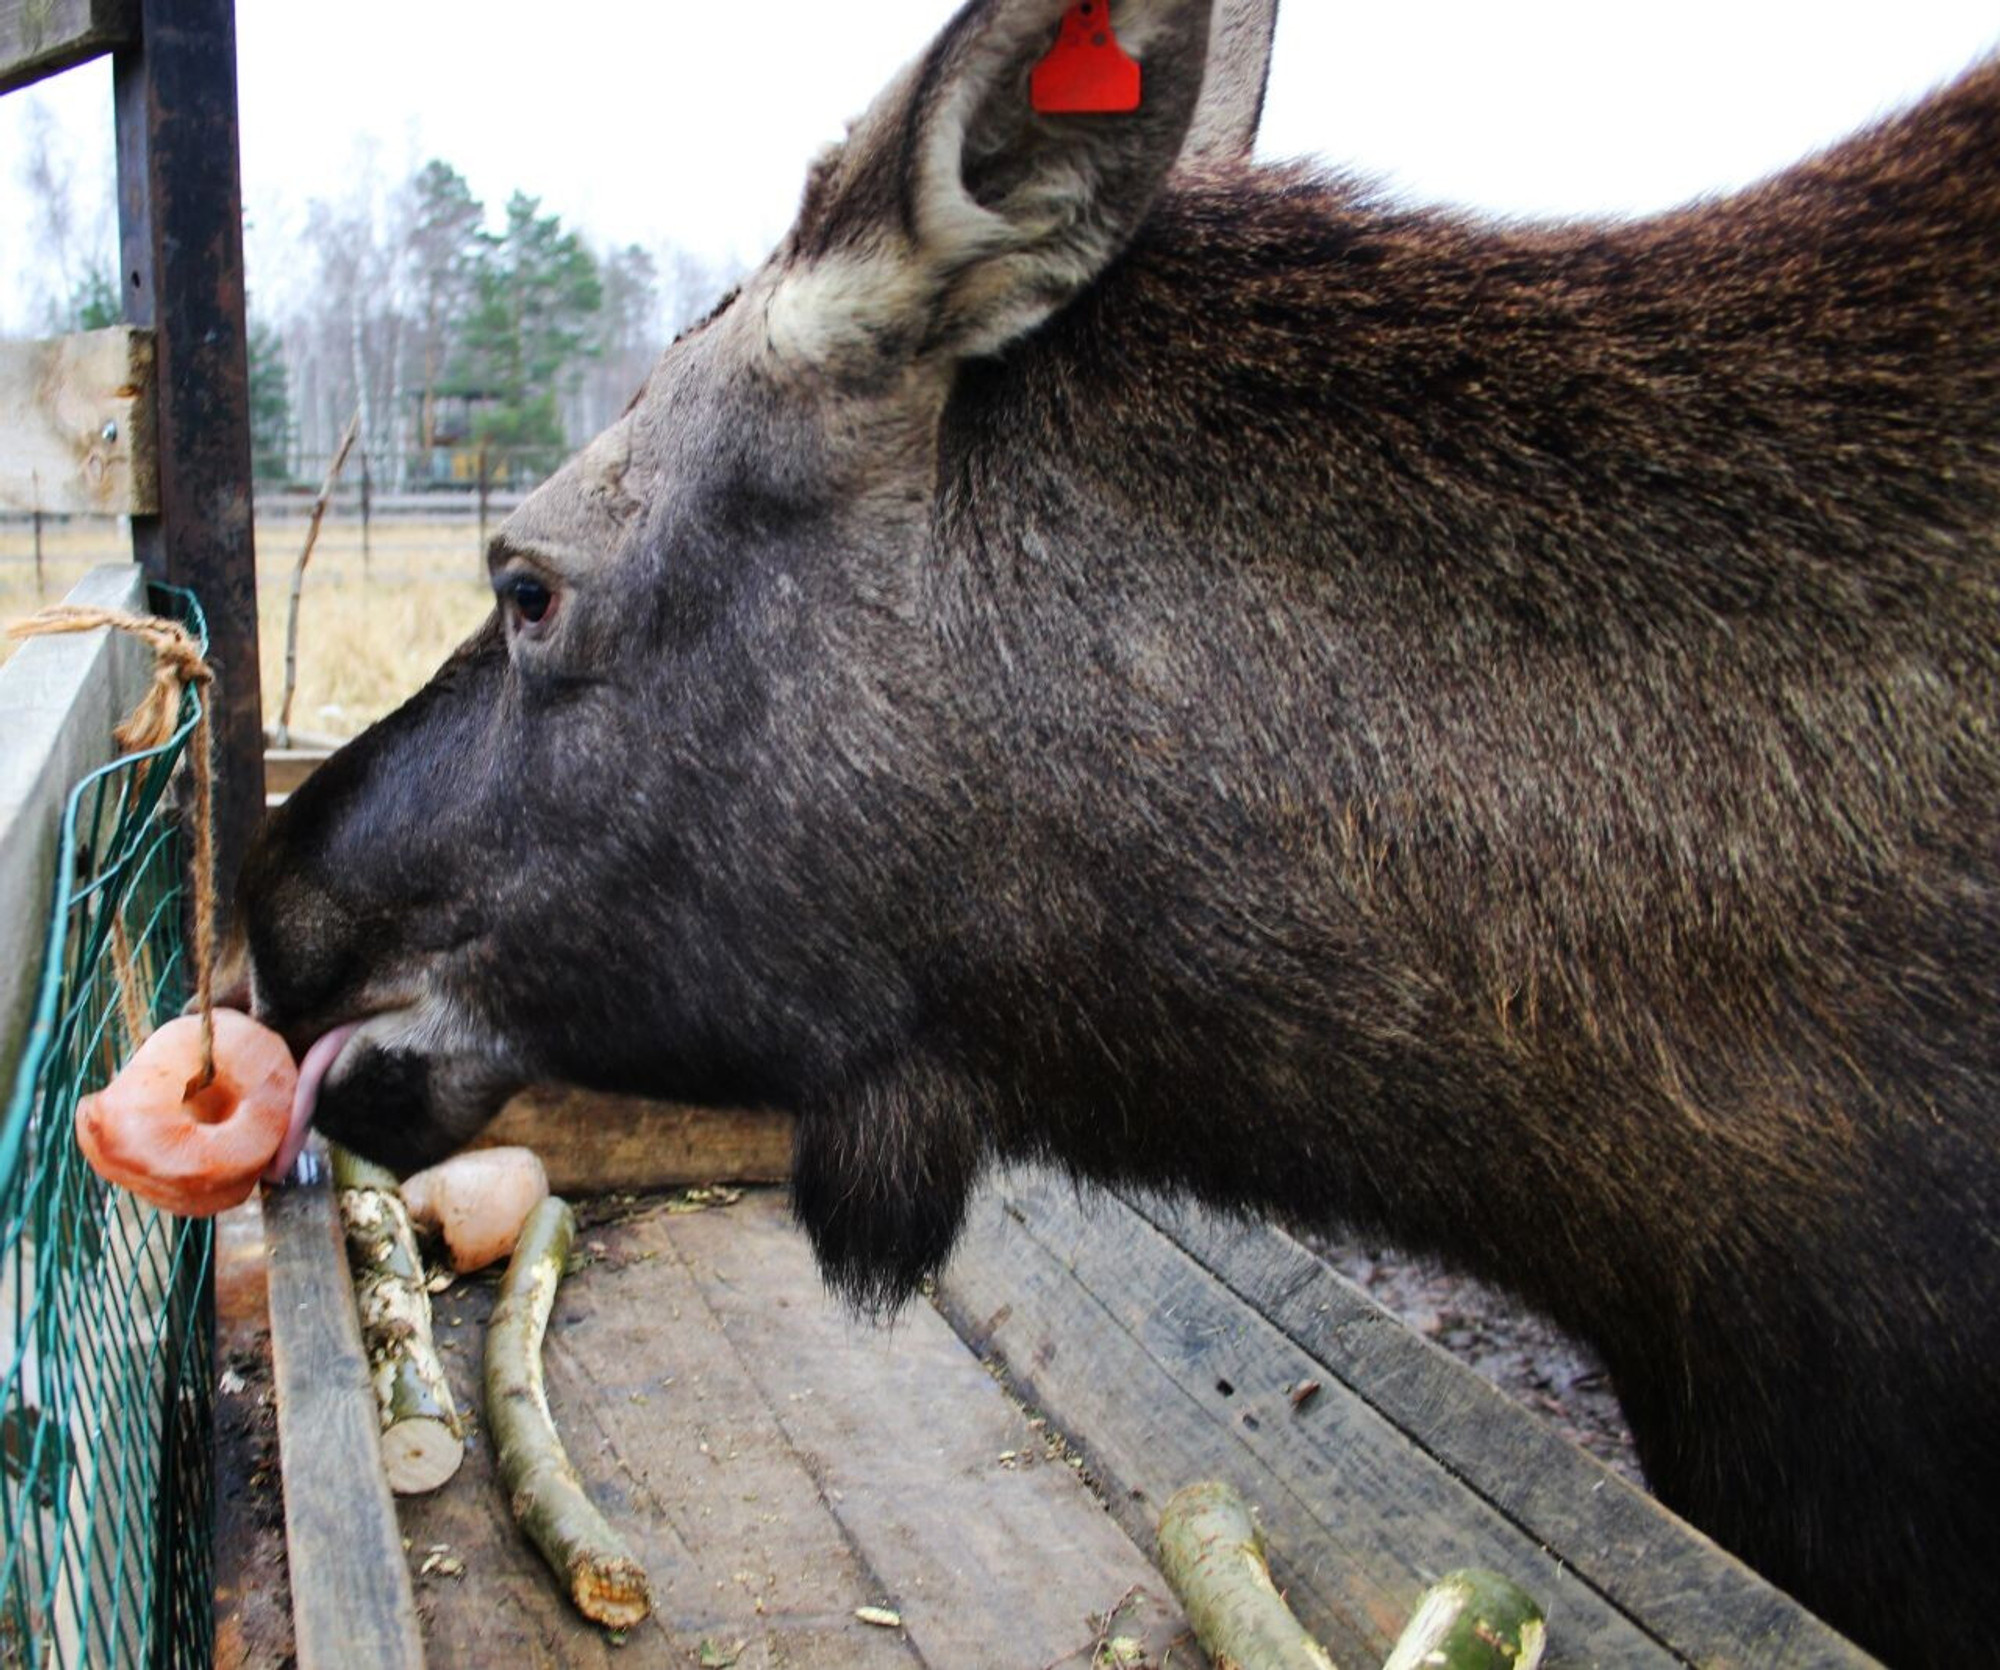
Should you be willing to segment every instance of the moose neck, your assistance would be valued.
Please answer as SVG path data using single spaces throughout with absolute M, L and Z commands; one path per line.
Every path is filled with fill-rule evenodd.
M 1263 551 L 1449 595 L 1455 608 L 1507 612 L 1555 633 L 1592 636 L 1613 616 L 1656 634 L 1678 622 L 1767 614 L 1852 627 L 1929 588 L 1949 559 L 1936 530 L 1983 538 L 2000 517 L 2000 457 L 1989 420 L 1996 392 L 1979 348 L 2000 319 L 2000 291 L 1978 277 L 2000 266 L 2000 192 L 1987 165 L 2000 135 L 1941 119 L 1936 123 L 1961 149 L 1918 171 L 1893 135 L 1861 139 L 1753 192 L 1645 222 L 1516 228 L 1386 204 L 1350 184 L 1281 168 L 1211 171 L 1165 197 L 1118 267 L 1003 371 L 1065 470 L 1098 468 L 1175 526 L 1221 535 L 1229 552 Z M 1958 101 L 1984 115 L 1969 85 Z M 1983 216 L 1957 200 L 1983 196 Z
M 1262 1054 L 1311 1014 L 1369 1069 L 1346 1074 L 1344 1208 L 1369 1215 L 1353 1184 L 1436 1116 L 1440 1130 L 1477 1128 L 1486 1114 L 1449 1105 L 1454 1072 L 1577 1117 L 1576 1156 L 1608 1094 L 1654 1109 L 1598 1171 L 1579 1162 L 1575 1184 L 1608 1219 L 1663 1175 L 1723 1202 L 1755 1168 L 1725 1138 L 1690 1165 L 1687 1141 L 1750 1098 L 1813 1105 L 1785 1061 L 1825 1059 L 1820 978 L 1876 929 L 1821 892 L 1857 848 L 1916 879 L 1892 910 L 1918 910 L 1964 832 L 1938 823 L 1939 805 L 1985 805 L 1999 778 L 1991 739 L 1965 734 L 1967 679 L 2000 699 L 2000 657 L 1978 611 L 1949 606 L 1986 563 L 2000 509 L 1994 390 L 1938 308 L 1977 306 L 1966 339 L 2000 336 L 2000 296 L 1943 264 L 2000 262 L 2000 188 L 1983 220 L 1950 210 L 1968 248 L 1921 235 L 1959 181 L 1950 165 L 1885 181 L 1894 143 L 1864 139 L 1752 194 L 1655 220 L 1607 228 L 1503 228 L 1380 204 L 1352 186 L 1281 169 L 1216 172 L 1171 193 L 1100 285 L 1012 355 L 966 369 L 945 420 L 939 529 L 964 617 L 1008 634 L 997 679 L 1043 769 L 1086 786 L 1065 835 L 1102 867 L 1154 863 L 1122 902 L 1186 898 L 1203 869 L 1232 876 L 1243 958 L 1214 977 L 1271 989 Z M 1257 1087 L 1268 1102 L 1335 1072 L 1305 1044 Z M 1149 856 L 1161 823 L 1186 831 L 1179 870 Z M 1172 715 L 1200 708 L 1207 754 L 1192 759 Z M 1219 957 L 1162 928 L 1180 964 Z

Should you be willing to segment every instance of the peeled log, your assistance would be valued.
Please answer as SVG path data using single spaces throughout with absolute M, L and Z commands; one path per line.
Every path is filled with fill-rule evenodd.
M 1546 1640 L 1544 1613 L 1529 1594 L 1504 1576 L 1485 1570 L 1462 1570 L 1447 1575 L 1427 1590 L 1382 1670 L 1534 1670 L 1541 1660 Z
M 1206 1481 L 1186 1487 L 1173 1497 L 1162 1514 L 1159 1532 L 1160 1567 L 1182 1604 L 1199 1644 L 1219 1670 L 1336 1670 L 1328 1653 L 1298 1622 L 1273 1584 L 1257 1531 L 1240 1496 L 1225 1482 Z
M 567 1587 L 579 1612 L 614 1630 L 636 1626 L 651 1610 L 648 1574 L 588 1498 L 556 1432 L 547 1401 L 542 1365 L 542 1341 L 574 1235 L 574 1217 L 565 1201 L 552 1196 L 535 1207 L 521 1233 L 488 1326 L 484 1373 L 487 1421 L 498 1467 L 515 1519 Z
M 332 1150 L 334 1186 L 347 1242 L 359 1316 L 380 1421 L 382 1464 L 393 1493 L 418 1494 L 436 1489 L 455 1474 L 463 1458 L 462 1428 L 434 1340 L 425 1272 L 394 1175 L 335 1146 Z

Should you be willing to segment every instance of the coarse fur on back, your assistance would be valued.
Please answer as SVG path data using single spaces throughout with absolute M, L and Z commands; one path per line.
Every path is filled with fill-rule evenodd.
M 2000 1492 L 2000 184 L 2000 65 L 1749 192 L 1628 225 L 1507 226 L 1392 202 L 1340 177 L 1187 153 L 1211 13 L 1191 0 L 1131 0 L 1150 104 L 1130 126 L 1032 119 L 1018 88 L 1061 8 L 1050 0 L 974 0 L 815 172 L 793 233 L 733 302 L 671 349 L 633 410 L 509 520 L 492 550 L 497 616 L 410 705 L 344 751 L 271 822 L 244 877 L 258 1008 L 298 1042 L 361 1018 L 324 1088 L 320 1123 L 363 1151 L 415 1165 L 467 1138 L 511 1087 L 539 1077 L 797 1110 L 796 1209 L 832 1280 L 863 1304 L 896 1304 L 945 1258 L 982 1170 L 1021 1157 L 1316 1226 L 1360 1226 L 1509 1286 L 1593 1342 L 1609 1363 L 1658 1494 L 1873 1649 L 1908 1665 L 1962 1661 L 1989 1637 Z
M 1014 960 L 1054 992 L 1037 1076 L 1013 1064 L 1047 1151 L 1096 1175 L 1195 1187 L 1212 1199 L 1367 1227 L 1523 1291 L 1606 1353 L 1659 1493 L 1876 1643 L 1923 1638 L 1915 1568 L 1978 1569 L 2000 1458 L 1985 1408 L 1999 1390 L 2000 1085 L 2000 755 L 2000 72 L 1988 65 L 1937 102 L 1751 194 L 1629 227 L 1496 228 L 1393 204 L 1300 171 L 1218 171 L 1166 196 L 1119 264 L 1037 342 L 965 375 L 947 419 L 941 507 L 952 546 L 1063 561 L 1038 530 L 1071 528 L 1089 613 L 1249 623 L 1232 638 L 1083 632 L 1048 574 L 979 569 L 957 626 L 1011 675 L 983 694 L 1034 732 L 1040 771 L 1073 778 L 1058 839 L 1092 884 L 1046 896 L 1051 961 Z M 832 1204 L 834 1268 L 869 1295 L 914 1279 L 936 1237 L 884 1224 L 871 1200 L 851 1250 Z M 1747 1481 L 1734 1452 L 1776 1403 L 1788 1432 Z M 1864 1524 L 1884 1577 L 1864 1595 L 1838 1548 Z M 1100 923 L 1092 960 L 1058 960 L 1082 919 Z M 1942 1494 L 1918 1511 L 1908 1481 L 1936 1468 Z M 1844 1565 L 1845 1606 L 1812 1578 L 1813 1566 Z M 1194 688 L 1205 708 L 1197 746 L 1176 706 Z M 1808 1507 L 1794 1481 L 1833 1474 L 1840 1484 Z M 1152 1130 L 1159 1107 L 1189 1109 L 1185 1131 Z M 973 966 L 969 1006 L 1005 974 Z M 1918 1353 L 1916 1317 L 1949 1319 Z M 830 1167 L 829 1203 L 855 1181 Z M 1184 907 L 1220 893 L 1227 915 Z

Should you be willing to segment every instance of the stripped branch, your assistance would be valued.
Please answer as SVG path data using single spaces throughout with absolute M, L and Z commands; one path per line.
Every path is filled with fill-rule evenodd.
M 646 1572 L 587 1496 L 557 1434 L 548 1405 L 542 1365 L 542 1343 L 574 1234 L 574 1214 L 560 1197 L 548 1197 L 529 1216 L 502 1281 L 498 1301 L 489 1322 L 485 1360 L 486 1413 L 498 1467 L 515 1519 L 568 1589 L 576 1606 L 587 1618 L 614 1629 L 632 1628 L 648 1614 L 651 1598 Z
M 288 605 L 284 682 L 278 720 L 272 741 L 277 748 L 290 748 L 290 721 L 296 682 L 296 662 L 298 627 L 305 570 L 313 553 L 327 506 L 348 455 L 359 433 L 361 414 L 357 409 L 340 443 L 313 507 L 303 548 L 292 573 Z
M 1226 1482 L 1206 1481 L 1185 1487 L 1171 1499 L 1162 1515 L 1159 1532 L 1160 1567 L 1183 1605 L 1198 1642 L 1214 1664 L 1237 1670 L 1336 1670 L 1331 1657 L 1296 1619 L 1272 1582 L 1260 1537 L 1240 1496 Z
M 392 1491 L 402 1496 L 437 1489 L 457 1472 L 463 1456 L 462 1428 L 434 1340 L 426 1278 L 410 1221 L 392 1174 L 335 1146 L 332 1150 L 334 1189 L 347 1242 L 359 1316 L 381 1428 L 382 1463 Z

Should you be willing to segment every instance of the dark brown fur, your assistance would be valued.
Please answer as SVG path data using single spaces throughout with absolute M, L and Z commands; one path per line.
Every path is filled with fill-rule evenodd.
M 1213 804 L 1172 708 L 1151 704 L 1143 670 L 1102 667 L 1118 695 L 1078 702 L 1075 664 L 1060 673 L 1086 773 L 1107 729 L 1172 764 L 1185 794 L 1147 784 L 1147 816 L 1177 830 L 1176 870 L 1226 874 L 1249 933 L 1229 984 L 1284 992 L 1226 1059 L 1245 1072 L 1242 1179 L 1217 1193 L 1365 1223 L 1511 1284 L 1596 1341 L 1612 1363 L 1656 1489 L 1870 1640 L 1907 1645 L 1938 1626 L 1908 1575 L 1930 1564 L 1977 1571 L 1996 1442 L 1976 1411 L 1996 1390 L 1995 1065 L 2000 1062 L 1995 715 L 2000 713 L 2000 70 L 1987 66 L 1938 102 L 1745 197 L 1628 227 L 1493 230 L 1300 176 L 1216 177 L 1164 202 L 1118 269 L 1032 348 L 966 379 L 952 420 L 962 443 L 951 508 L 1000 548 L 1039 484 L 1132 521 L 1143 549 L 1232 514 L 1254 524 L 1268 564 L 1221 563 L 1180 606 L 1262 626 L 1203 672 L 1202 751 L 1262 768 L 1262 804 Z M 1340 1143 L 1314 1166 L 1312 1131 L 1268 1112 L 1295 1099 L 1248 1069 L 1296 1013 L 1352 1029 L 1343 1059 L 1315 1062 L 1339 1109 Z M 1890 1404 L 1948 1449 L 1941 1497 L 1912 1502 L 1910 1436 L 1884 1423 Z M 1740 1436 L 1776 1401 L 1791 1435 L 1745 1475 Z M 1080 622 L 1020 625 L 1026 603 L 988 614 L 1034 644 L 1088 642 Z M 1117 813 L 1084 795 L 1074 840 L 1102 842 Z M 980 435 L 1030 438 L 989 478 Z M 1129 1017 L 1136 1029 L 1180 1024 L 1165 999 Z M 1096 1167 L 1129 1172 L 1122 1145 Z
M 2000 182 L 2000 67 L 1745 195 L 1628 226 L 1500 227 L 1397 205 L 1308 173 L 1211 166 L 1158 194 L 1206 13 L 1178 11 L 1152 121 L 1080 173 L 1116 176 L 1077 236 L 1109 262 L 1032 249 L 1009 288 L 971 260 L 928 269 L 927 125 L 1018 4 L 980 0 L 812 185 L 799 233 L 733 305 L 673 349 L 635 409 L 508 524 L 492 555 L 503 612 L 411 705 L 349 749 L 273 823 L 245 878 L 260 1007 L 298 1041 L 354 1015 L 383 1017 L 328 1081 L 322 1121 L 346 1141 L 412 1165 L 465 1138 L 507 1087 L 537 1076 L 798 1109 L 797 1208 L 832 1279 L 862 1301 L 895 1302 L 947 1254 L 971 1186 L 994 1157 L 1035 1157 L 1314 1225 L 1359 1224 L 1520 1291 L 1605 1353 L 1660 1495 L 1865 1642 L 1912 1665 L 1986 1653 L 2000 1499 Z M 1003 205 L 1091 140 L 999 96 L 979 108 L 967 190 Z M 507 601 L 526 572 L 560 599 L 547 631 Z M 1060 296 L 993 354 L 952 354 L 1034 307 Z M 852 256 L 870 283 L 809 284 Z

